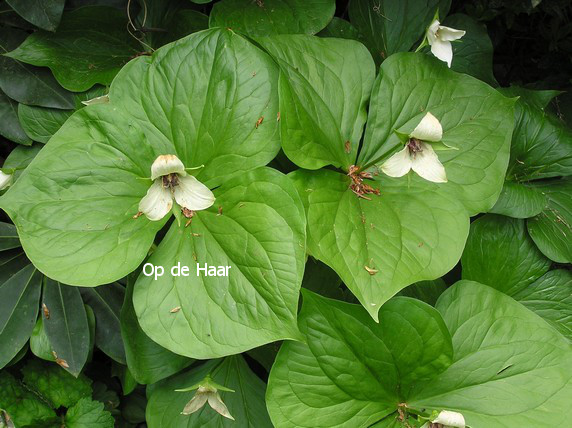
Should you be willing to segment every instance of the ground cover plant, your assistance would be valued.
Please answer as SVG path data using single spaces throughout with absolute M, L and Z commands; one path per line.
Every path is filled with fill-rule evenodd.
M 0 5 L 0 427 L 349 427 L 500 428 L 569 426 L 567 411 L 572 396 L 572 99 L 566 92 L 572 84 L 570 4 L 556 0 L 510 2 L 430 0 L 219 0 L 50 0 L 39 2 L 7 0 Z M 534 34 L 526 52 L 517 43 Z

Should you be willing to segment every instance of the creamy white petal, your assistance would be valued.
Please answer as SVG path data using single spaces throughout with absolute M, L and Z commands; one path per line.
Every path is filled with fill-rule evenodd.
M 438 119 L 429 112 L 427 112 L 420 122 L 410 135 L 410 137 L 415 138 L 419 140 L 432 142 L 436 142 L 441 141 L 443 133 L 442 127 Z
M 170 190 L 162 187 L 161 180 L 157 180 L 152 184 L 147 193 L 141 200 L 139 204 L 139 211 L 145 214 L 148 219 L 152 221 L 156 221 L 161 220 L 164 216 L 168 214 L 172 207 L 173 202 Z
M 203 210 L 213 205 L 215 200 L 214 194 L 210 191 L 211 190 L 193 176 L 189 175 L 185 177 L 179 177 L 179 184 L 174 189 L 174 196 L 177 203 L 182 207 L 184 207 L 190 210 Z
M 208 402 L 212 409 L 221 415 L 229 419 L 234 420 L 227 407 L 224 403 L 220 397 L 218 393 L 210 393 L 208 396 Z
M 404 149 L 396 153 L 392 156 L 381 166 L 381 170 L 387 175 L 391 177 L 402 177 L 410 171 L 411 167 L 411 159 L 407 145 Z
M 421 143 L 421 151 L 416 153 L 414 157 L 411 158 L 411 169 L 424 179 L 432 182 L 441 183 L 447 182 L 446 172 L 444 167 L 439 160 L 437 155 L 433 149 L 429 144 Z
M 451 43 L 448 41 L 442 41 L 437 38 L 431 46 L 431 51 L 435 57 L 442 61 L 446 62 L 450 69 L 451 65 L 453 54 Z
M 189 415 L 199 410 L 204 406 L 208 399 L 208 395 L 205 393 L 196 393 L 193 397 L 185 406 L 182 412 L 183 415 Z
M 104 104 L 109 103 L 109 95 L 104 95 L 86 101 L 82 101 L 82 104 L 87 106 L 100 104 Z
M 461 30 L 459 30 L 444 26 L 439 26 L 437 37 L 441 40 L 444 41 L 452 41 L 457 40 L 463 37 L 466 33 L 465 31 Z
M 439 414 L 436 419 L 431 422 L 438 423 L 444 425 L 448 427 L 459 428 L 465 428 L 466 426 L 464 417 L 461 413 L 450 411 L 443 410 Z
M 180 175 L 185 176 L 186 174 L 184 165 L 178 157 L 174 155 L 169 154 L 159 156 L 153 163 L 151 167 L 151 179 L 154 180 L 159 177 L 172 173 L 176 173 Z
M 429 44 L 432 45 L 435 41 L 437 38 L 437 33 L 439 29 L 440 23 L 438 20 L 434 20 L 428 28 L 426 34 Z
M 13 176 L 12 174 L 7 174 L 1 171 L 0 172 L 0 190 L 4 190 L 12 184 Z

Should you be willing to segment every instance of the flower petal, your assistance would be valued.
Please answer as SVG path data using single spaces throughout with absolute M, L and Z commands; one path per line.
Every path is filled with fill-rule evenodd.
M 161 220 L 164 216 L 168 214 L 172 207 L 172 196 L 169 190 L 162 187 L 161 180 L 157 180 L 152 185 L 145 196 L 141 200 L 139 204 L 139 211 L 145 214 L 148 219 L 152 221 L 156 221 Z
M 234 420 L 227 407 L 224 403 L 220 397 L 218 393 L 210 393 L 208 396 L 208 402 L 212 409 L 221 415 L 229 419 Z
M 182 412 L 183 415 L 189 415 L 199 410 L 204 406 L 208 399 L 208 394 L 202 393 L 196 393 L 193 397 L 185 406 Z
M 199 181 L 193 176 L 190 175 L 185 177 L 179 177 L 179 184 L 174 189 L 174 194 L 176 202 L 182 207 L 184 207 L 190 210 L 203 210 L 212 206 L 215 200 L 214 194 L 210 191 L 211 190 Z
M 413 171 L 426 180 L 438 183 L 443 183 L 447 182 L 446 172 L 444 167 L 439 160 L 437 155 L 431 146 L 425 143 L 421 143 L 421 151 L 416 153 L 416 154 L 411 161 Z
M 431 51 L 435 57 L 442 61 L 446 62 L 450 69 L 451 65 L 453 55 L 451 43 L 448 41 L 442 41 L 437 38 L 431 46 Z
M 411 159 L 407 145 L 404 149 L 396 153 L 392 156 L 381 166 L 381 170 L 387 175 L 391 177 L 401 177 L 408 173 L 411 168 Z
M 1 171 L 0 172 L 0 190 L 4 190 L 12 184 L 13 176 L 12 174 L 7 174 Z
M 176 173 L 184 177 L 186 174 L 184 165 L 178 157 L 174 155 L 169 154 L 159 156 L 153 163 L 151 167 L 151 179 L 154 180 L 159 177 L 172 173 Z
M 410 137 L 423 141 L 436 142 L 441 141 L 443 133 L 442 127 L 438 119 L 429 112 L 427 113 L 420 122 L 410 135 Z
M 437 30 L 438 32 L 440 26 L 440 22 L 438 20 L 434 20 L 428 28 L 426 34 L 428 41 L 430 45 L 434 45 L 433 44 L 437 38 Z
M 464 417 L 461 413 L 450 411 L 444 410 L 439 413 L 439 416 L 431 422 L 441 424 L 448 427 L 459 428 L 465 428 L 466 426 Z
M 464 30 L 459 30 L 444 26 L 439 26 L 438 31 L 437 37 L 442 41 L 452 41 L 457 40 L 463 37 L 466 33 Z

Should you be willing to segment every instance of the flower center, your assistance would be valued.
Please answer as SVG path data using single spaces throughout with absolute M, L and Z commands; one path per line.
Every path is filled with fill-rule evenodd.
M 161 177 L 162 181 L 162 184 L 163 188 L 173 188 L 179 184 L 179 179 L 177 174 L 175 173 L 170 173 Z
M 422 152 L 422 148 L 421 141 L 417 139 L 413 138 L 410 138 L 408 144 L 407 142 L 407 147 L 410 155 L 415 156 L 417 153 Z

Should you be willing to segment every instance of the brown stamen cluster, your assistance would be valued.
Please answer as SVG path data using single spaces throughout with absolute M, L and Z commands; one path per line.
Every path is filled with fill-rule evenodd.
M 350 189 L 359 197 L 368 200 L 372 199 L 364 195 L 371 194 L 380 195 L 379 189 L 376 189 L 366 183 L 364 183 L 364 179 L 372 179 L 372 174 L 368 172 L 360 171 L 360 167 L 355 165 L 351 165 L 348 170 L 348 175 L 351 180 Z
M 173 188 L 179 184 L 179 179 L 177 174 L 175 173 L 169 173 L 169 174 L 162 176 L 162 184 L 163 188 Z
M 421 145 L 421 141 L 417 139 L 413 138 L 410 138 L 407 144 L 408 149 L 410 154 L 415 156 L 415 155 L 423 150 Z

